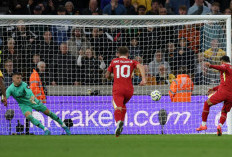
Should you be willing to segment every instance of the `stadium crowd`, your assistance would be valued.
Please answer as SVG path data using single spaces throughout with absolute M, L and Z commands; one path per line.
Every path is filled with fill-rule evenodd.
M 73 27 L 65 25 L 25 25 L 23 20 L 19 20 L 16 26 L 0 26 L 0 46 L 1 68 L 4 74 L 7 85 L 11 82 L 11 76 L 14 71 L 19 71 L 23 73 L 24 79 L 27 83 L 34 68 L 40 73 L 41 80 L 44 85 L 81 85 L 112 84 L 102 76 L 111 60 L 116 56 L 117 47 L 122 46 L 128 46 L 130 53 L 130 57 L 145 65 L 147 80 L 149 85 L 166 84 L 170 84 L 175 77 L 180 67 L 186 67 L 188 72 L 195 84 L 212 84 L 219 80 L 219 73 L 216 71 L 207 71 L 202 64 L 204 59 L 218 65 L 220 57 L 226 54 L 225 49 L 225 29 L 221 23 L 217 22 L 202 24 L 191 24 L 180 26 L 150 27 L 142 28 L 101 28 Z M 11 0 L 9 4 L 9 10 L 7 14 L 20 15 L 122 15 L 223 15 L 231 15 L 232 9 L 232 1 L 226 0 L 222 1 L 218 0 L 211 0 L 206 1 L 202 0 L 91 0 L 87 1 L 71 0 Z M 141 79 L 140 73 L 136 70 L 133 78 L 134 84 L 138 84 Z M 42 62 L 44 67 L 41 71 Z

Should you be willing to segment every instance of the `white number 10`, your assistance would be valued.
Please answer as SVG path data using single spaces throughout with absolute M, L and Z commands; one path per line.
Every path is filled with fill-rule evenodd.
M 130 66 L 128 65 L 122 65 L 120 68 L 120 65 L 116 65 L 116 70 L 117 68 L 116 74 L 117 72 L 117 78 L 120 78 L 120 76 L 124 78 L 128 78 L 130 75 Z M 127 68 L 127 72 L 125 75 L 124 73 L 126 67 Z

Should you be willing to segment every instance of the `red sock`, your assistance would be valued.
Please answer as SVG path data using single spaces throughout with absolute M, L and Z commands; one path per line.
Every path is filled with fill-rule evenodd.
M 209 112 L 210 107 L 207 102 L 208 101 L 205 101 L 203 110 L 202 115 L 202 121 L 205 122 L 207 121 L 207 119 Z
M 225 122 L 227 117 L 227 113 L 225 112 L 221 112 L 221 116 L 219 122 L 220 123 L 223 125 Z
M 116 123 L 117 122 L 121 120 L 122 116 L 122 111 L 120 110 L 115 110 L 114 115 Z
M 126 108 L 122 108 L 122 116 L 121 120 L 124 121 L 126 112 L 127 112 Z

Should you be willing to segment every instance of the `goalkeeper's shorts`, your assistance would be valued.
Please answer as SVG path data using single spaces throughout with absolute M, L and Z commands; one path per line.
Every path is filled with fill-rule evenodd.
M 44 104 L 43 105 L 40 101 L 40 103 L 34 104 L 19 104 L 19 106 L 23 114 L 25 115 L 26 112 L 32 112 L 32 108 L 33 109 L 37 111 L 43 112 L 48 109 L 47 108 Z

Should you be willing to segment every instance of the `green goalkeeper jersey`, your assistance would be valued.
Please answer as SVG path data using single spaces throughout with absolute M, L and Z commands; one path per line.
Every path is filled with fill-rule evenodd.
M 15 86 L 13 83 L 8 87 L 6 91 L 6 95 L 7 99 L 11 96 L 13 96 L 14 99 L 20 104 L 22 104 L 27 105 L 32 104 L 30 100 L 31 96 L 35 96 L 34 95 L 30 88 L 27 84 L 28 83 L 22 82 L 19 86 Z M 35 102 L 38 103 L 39 103 L 39 100 L 35 98 Z

